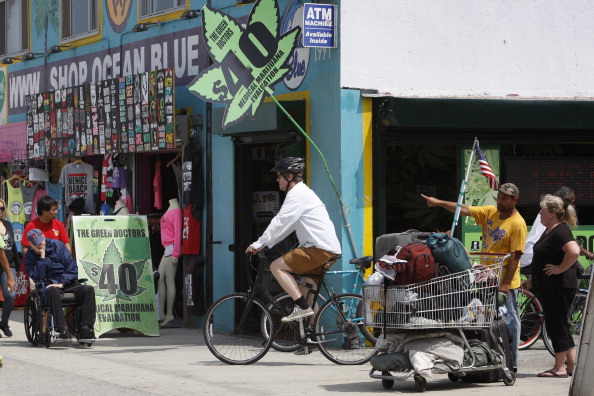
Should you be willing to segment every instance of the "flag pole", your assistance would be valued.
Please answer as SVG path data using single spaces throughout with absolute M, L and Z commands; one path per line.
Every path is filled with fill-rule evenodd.
M 466 171 L 465 177 L 461 184 L 453 221 L 450 232 L 450 236 L 454 237 L 456 225 L 457 226 L 463 199 L 465 193 L 468 177 L 469 179 L 470 170 L 472 166 L 475 149 L 477 142 L 478 142 L 477 137 L 475 137 L 471 151 L 469 160 L 468 165 Z
M 321 151 L 315 143 L 300 126 L 288 112 L 273 95 L 273 91 L 268 87 L 267 92 L 272 100 L 277 106 L 288 118 L 317 152 L 321 158 L 326 172 L 330 180 L 331 184 L 338 199 L 341 208 L 341 212 L 346 230 L 349 237 L 351 248 L 355 258 L 359 257 L 358 253 L 352 232 L 350 223 L 349 223 L 344 203 L 330 171 L 325 158 Z

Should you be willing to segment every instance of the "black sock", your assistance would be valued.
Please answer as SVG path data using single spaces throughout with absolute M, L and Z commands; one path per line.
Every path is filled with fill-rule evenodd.
M 309 308 L 309 306 L 303 296 L 302 296 L 295 300 L 294 301 L 295 305 L 299 306 L 300 308 L 305 310 L 305 309 Z

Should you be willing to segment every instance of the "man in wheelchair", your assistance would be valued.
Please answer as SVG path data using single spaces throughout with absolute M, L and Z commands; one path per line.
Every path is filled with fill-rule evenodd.
M 82 311 L 80 323 L 79 339 L 94 339 L 94 326 L 96 310 L 94 287 L 77 283 L 78 275 L 78 269 L 75 261 L 65 244 L 58 240 L 46 239 L 41 230 L 33 229 L 26 234 L 31 247 L 25 254 L 25 265 L 29 276 L 36 282 L 45 282 L 45 291 L 58 333 L 59 340 L 66 341 L 71 339 L 61 304 L 64 293 L 72 293 L 76 296 L 76 300 Z

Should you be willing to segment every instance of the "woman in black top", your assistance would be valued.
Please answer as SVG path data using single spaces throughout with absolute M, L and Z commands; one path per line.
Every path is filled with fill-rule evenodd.
M 4 251 L 13 276 L 16 282 L 16 273 L 20 271 L 20 259 L 15 242 L 13 228 L 11 222 L 7 220 L 6 205 L 4 201 L 0 198 L 0 236 L 4 242 Z M 9 327 L 8 323 L 10 315 L 13 309 L 16 295 L 15 290 L 8 290 L 7 283 L 7 275 L 0 267 L 0 285 L 4 299 L 0 321 L 0 328 L 6 337 L 11 337 L 12 333 Z
M 575 346 L 568 322 L 568 311 L 577 290 L 577 276 L 575 264 L 580 254 L 580 248 L 573 236 L 571 231 L 577 224 L 577 218 L 575 209 L 573 205 L 569 205 L 560 198 L 552 195 L 546 195 L 541 202 L 541 222 L 547 229 L 533 247 L 534 254 L 532 262 L 532 275 L 524 284 L 529 287 L 530 283 L 542 304 L 545 317 L 545 325 L 552 342 L 555 353 L 555 363 L 553 368 L 537 375 L 541 377 L 565 377 L 572 374 L 575 366 Z

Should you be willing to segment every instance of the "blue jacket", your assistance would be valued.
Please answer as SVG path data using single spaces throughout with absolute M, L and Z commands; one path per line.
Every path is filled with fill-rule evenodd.
M 66 247 L 65 244 L 58 240 L 50 239 L 46 238 L 45 258 L 42 259 L 32 248 L 28 249 L 25 256 L 25 266 L 29 277 L 36 282 L 43 281 L 55 284 L 60 283 L 67 286 L 75 282 L 78 278 L 78 270 L 77 265 L 73 257 Z

